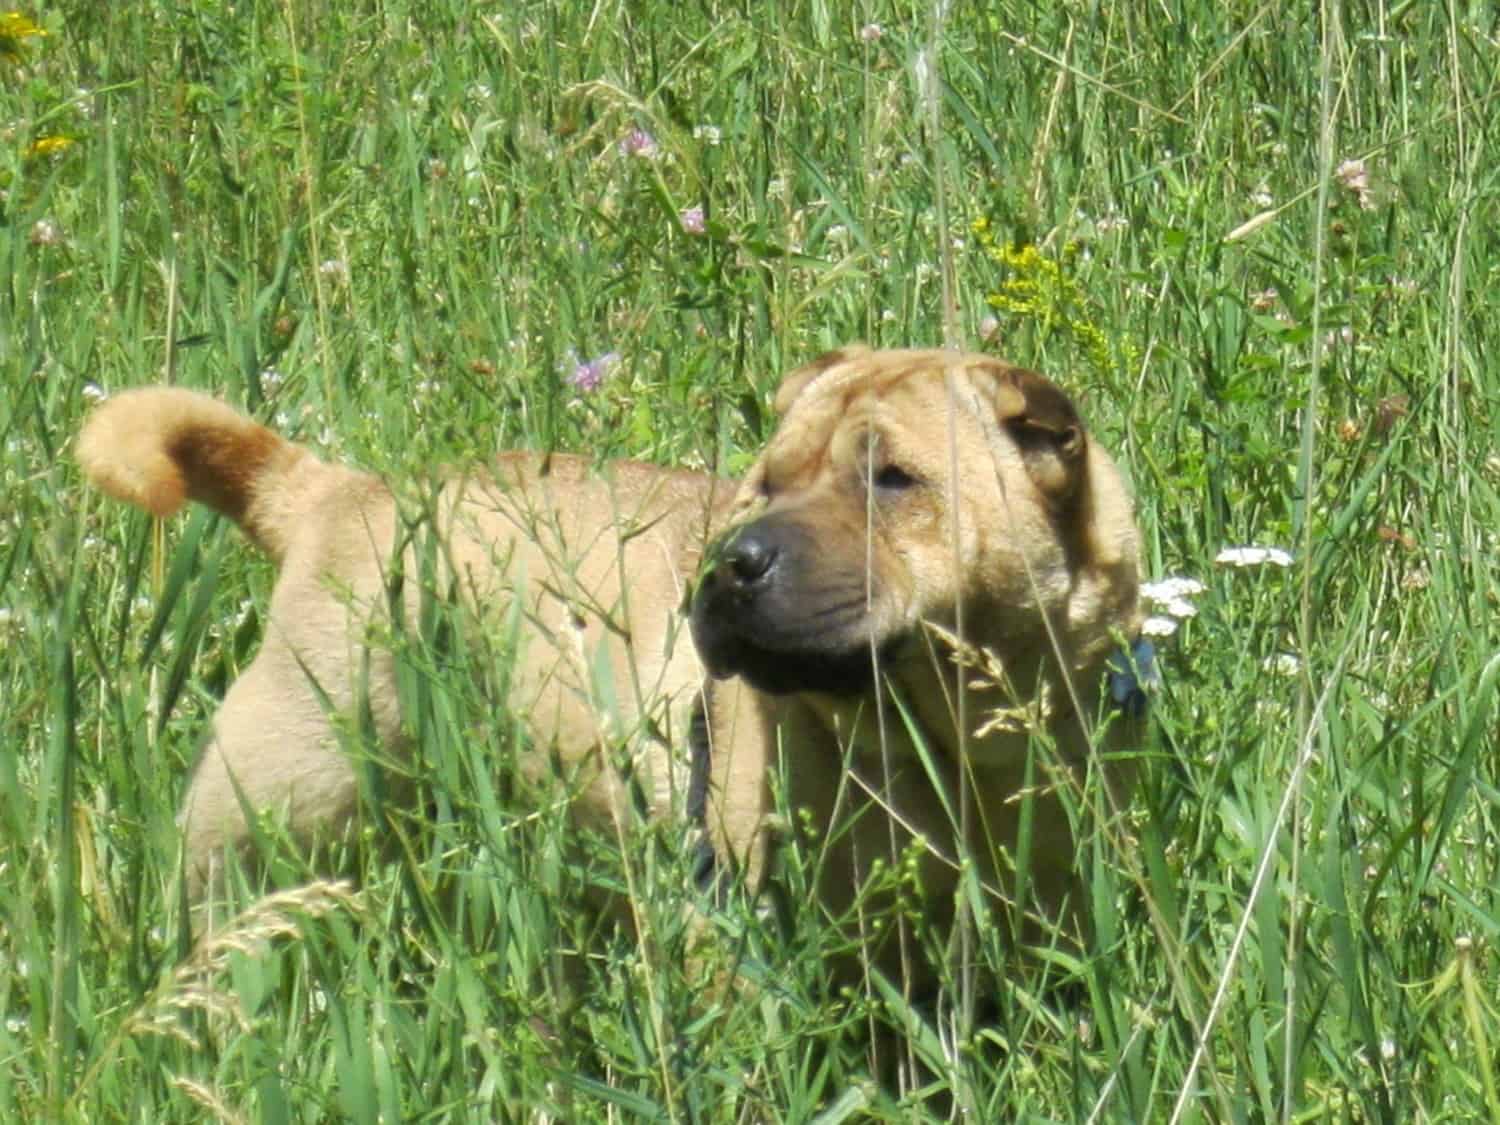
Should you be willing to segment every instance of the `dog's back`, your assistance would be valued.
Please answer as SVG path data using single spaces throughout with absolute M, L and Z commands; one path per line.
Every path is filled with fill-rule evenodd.
M 599 748 L 654 742 L 632 779 L 659 812 L 685 784 L 662 740 L 686 747 L 686 732 L 702 673 L 679 614 L 702 547 L 729 497 L 730 487 L 706 475 L 620 462 L 599 466 L 572 455 L 505 454 L 483 470 L 416 484 L 399 498 L 376 476 L 328 463 L 211 397 L 172 387 L 119 393 L 93 414 L 79 438 L 76 457 L 99 489 L 164 518 L 194 499 L 230 517 L 280 568 L 261 651 L 226 694 L 182 805 L 188 868 L 194 892 L 200 894 L 224 848 L 249 838 L 245 810 L 283 810 L 292 831 L 311 842 L 341 835 L 358 812 L 356 768 L 340 745 L 337 717 L 365 707 L 383 748 L 398 751 L 405 738 L 386 618 L 398 552 L 407 625 L 414 620 L 423 585 L 436 596 L 459 593 L 459 612 L 522 622 L 509 702 L 542 744 L 527 764 L 538 774 L 560 759 L 578 788 L 573 807 L 579 819 L 605 825 L 628 812 L 618 776 L 599 761 Z M 422 536 L 440 545 L 425 564 L 418 558 Z

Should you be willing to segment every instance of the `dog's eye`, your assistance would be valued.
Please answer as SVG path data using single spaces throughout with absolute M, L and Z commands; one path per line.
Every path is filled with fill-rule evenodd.
M 912 487 L 918 483 L 917 479 L 897 464 L 888 463 L 875 472 L 873 482 L 877 489 L 890 492 L 901 491 Z

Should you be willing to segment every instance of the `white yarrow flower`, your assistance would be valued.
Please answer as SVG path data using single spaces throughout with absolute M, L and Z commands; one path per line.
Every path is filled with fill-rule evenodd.
M 63 240 L 62 228 L 53 220 L 49 218 L 43 218 L 36 221 L 31 228 L 29 235 L 29 240 L 33 245 L 47 247 L 59 245 Z
M 1189 599 L 1206 591 L 1206 586 L 1199 580 L 1183 576 L 1172 576 L 1153 582 L 1143 583 L 1140 590 L 1142 600 L 1158 609 L 1142 623 L 1142 634 L 1149 637 L 1164 638 L 1172 636 L 1178 630 L 1179 622 L 1197 616 L 1198 609 Z
M 1143 636 L 1159 638 L 1166 638 L 1172 636 L 1178 630 L 1178 621 L 1170 617 L 1158 616 L 1153 615 L 1146 618 L 1142 623 L 1141 632 Z
M 1141 596 L 1147 600 L 1160 604 L 1164 604 L 1205 593 L 1206 587 L 1200 580 L 1183 576 L 1173 576 L 1154 582 L 1144 583 L 1140 589 Z
M 1292 555 L 1284 549 L 1273 547 L 1246 546 L 1223 548 L 1214 559 L 1217 564 L 1239 568 L 1254 567 L 1269 564 L 1284 568 L 1291 566 L 1294 560 Z
M 1263 662 L 1263 666 L 1266 671 L 1285 677 L 1294 677 L 1301 671 L 1301 659 L 1294 654 L 1283 652 L 1269 657 Z

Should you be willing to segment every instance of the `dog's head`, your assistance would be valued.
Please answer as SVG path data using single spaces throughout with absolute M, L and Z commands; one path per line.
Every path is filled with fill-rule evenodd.
M 1137 539 L 1128 498 L 1110 458 L 1091 441 L 1071 400 L 1047 378 L 988 357 L 936 351 L 877 351 L 850 346 L 789 374 L 776 396 L 781 425 L 743 483 L 733 523 L 710 549 L 690 605 L 695 645 L 714 676 L 740 675 L 764 693 L 863 694 L 872 684 L 875 667 L 889 674 L 911 661 L 932 662 L 916 643 L 926 622 L 952 629 L 961 614 L 967 640 L 1024 661 L 1051 658 L 1075 670 L 1103 661 L 1117 631 L 1131 629 L 1137 610 Z

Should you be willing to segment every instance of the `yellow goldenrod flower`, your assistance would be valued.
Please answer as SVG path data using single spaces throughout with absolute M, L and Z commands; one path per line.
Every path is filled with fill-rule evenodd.
M 973 222 L 971 230 L 984 255 L 1003 268 L 1004 275 L 996 290 L 986 295 L 986 303 L 998 312 L 1035 322 L 1045 334 L 1060 331 L 1074 339 L 1095 369 L 1102 374 L 1114 372 L 1116 362 L 1106 335 L 1089 316 L 1091 303 L 1081 283 L 1069 273 L 1064 263 L 1078 254 L 1079 246 L 1071 241 L 1063 247 L 1061 257 L 1050 257 L 1032 243 L 999 242 L 987 218 L 980 217 Z M 1134 350 L 1127 341 L 1121 351 L 1128 361 Z
M 58 135 L 41 137 L 26 148 L 25 154 L 26 158 L 40 158 L 56 154 L 65 151 L 76 143 L 73 139 Z

